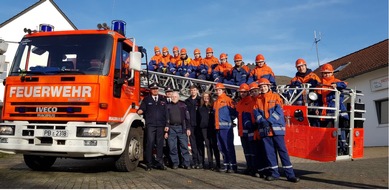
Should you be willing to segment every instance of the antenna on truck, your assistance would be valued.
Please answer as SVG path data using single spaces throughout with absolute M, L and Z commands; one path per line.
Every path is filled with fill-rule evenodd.
M 318 43 L 321 39 L 321 35 L 320 31 L 317 38 L 316 31 L 314 31 L 314 42 L 316 46 L 316 52 L 318 64 L 318 67 L 320 67 L 320 63 L 318 51 Z

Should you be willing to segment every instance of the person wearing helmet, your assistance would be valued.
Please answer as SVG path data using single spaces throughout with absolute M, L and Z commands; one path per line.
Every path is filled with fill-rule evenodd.
M 311 87 L 316 87 L 321 81 L 319 77 L 314 73 L 313 73 L 311 69 L 307 68 L 307 65 L 305 60 L 301 58 L 300 58 L 296 60 L 295 65 L 297 71 L 294 78 L 291 80 L 290 85 L 292 86 L 296 86 L 300 87 L 302 84 L 307 83 L 311 84 Z
M 254 169 L 252 172 L 253 176 L 263 178 L 268 175 L 270 175 L 266 172 L 268 171 L 268 166 L 266 158 L 266 154 L 263 148 L 263 142 L 259 134 L 258 127 L 255 121 L 255 118 L 253 118 L 253 127 L 254 131 L 253 133 L 254 135 L 253 140 L 251 144 L 252 148 L 252 152 L 254 156 L 254 161 L 253 163 Z M 251 98 L 251 105 L 253 109 L 257 101 L 261 96 L 261 92 L 260 90 L 257 82 L 252 82 L 249 86 L 250 91 L 249 91 Z M 253 112 L 252 110 L 252 115 L 254 116 Z
M 200 68 L 202 61 L 201 53 L 199 49 L 197 47 L 194 51 L 194 59 L 192 59 L 191 63 L 195 73 L 195 77 L 198 78 L 199 78 L 200 74 Z
M 287 180 L 295 183 L 301 180 L 293 174 L 294 173 L 292 164 L 289 157 L 288 151 L 286 148 L 284 137 L 285 135 L 285 122 L 284 113 L 282 109 L 282 99 L 277 93 L 273 93 L 270 88 L 271 82 L 264 78 L 258 80 L 259 88 L 262 94 L 260 98 L 258 98 L 254 106 L 254 117 L 259 129 L 259 134 L 263 142 L 263 147 L 266 153 L 266 159 L 269 164 L 269 175 L 264 178 L 268 181 L 272 181 L 276 180 L 280 178 L 280 174 L 278 170 L 278 160 L 277 153 L 281 160 L 282 166 L 286 175 Z
M 325 90 L 328 89 L 335 89 L 339 91 L 343 90 L 347 87 L 347 83 L 336 78 L 333 74 L 334 71 L 332 65 L 327 63 L 327 64 L 322 65 L 320 71 L 322 75 L 321 83 L 320 85 L 322 86 L 323 90 L 319 90 L 318 92 L 321 96 L 321 105 L 325 107 L 335 107 L 335 101 L 332 100 L 335 99 L 335 91 L 331 90 Z M 339 107 L 341 111 L 341 119 L 349 120 L 348 114 L 346 112 L 347 110 L 345 106 L 342 102 L 343 102 L 344 97 L 341 95 L 340 99 L 340 103 Z M 335 110 L 329 110 L 323 109 L 321 113 L 321 115 L 325 116 L 326 115 L 333 115 L 333 114 Z M 331 124 L 331 120 L 323 120 L 322 125 L 322 126 L 326 126 L 329 124 Z
M 264 56 L 262 54 L 258 54 L 255 59 L 256 67 L 250 72 L 249 77 L 247 83 L 250 84 L 255 81 L 259 80 L 261 78 L 265 78 L 269 80 L 272 85 L 272 89 L 275 90 L 276 86 L 275 76 L 271 68 L 266 64 Z
M 226 95 L 225 90 L 224 84 L 218 82 L 215 87 L 216 93 L 218 97 L 217 98 L 214 104 L 215 120 L 215 128 L 217 131 L 217 138 L 219 149 L 223 156 L 223 163 L 227 173 L 237 172 L 236 157 L 234 143 L 233 125 L 233 121 L 237 116 L 237 112 L 236 112 L 234 103 L 232 99 Z
M 232 70 L 232 72 L 231 79 L 227 82 L 225 83 L 230 84 L 240 86 L 241 84 L 246 83 L 250 72 L 250 70 L 248 66 L 244 65 L 244 62 L 241 60 L 243 59 L 241 54 L 236 54 L 234 57 L 234 61 L 235 65 Z
M 173 49 L 173 57 L 172 55 L 168 64 L 168 72 L 166 73 L 171 74 L 175 75 L 177 70 L 177 68 L 176 64 L 180 58 L 179 52 L 179 48 L 176 46 L 174 46 Z
M 255 167 L 256 160 L 254 152 L 255 149 L 254 144 L 255 146 L 254 137 L 255 139 L 254 130 L 255 132 L 253 123 L 254 119 L 252 114 L 253 106 L 252 98 L 249 94 L 250 88 L 246 83 L 242 83 L 238 90 L 241 99 L 237 102 L 236 109 L 238 116 L 237 118 L 238 122 L 238 134 L 240 137 L 242 146 L 246 161 L 246 168 L 245 173 L 247 174 L 254 175 L 256 171 L 256 165 Z
M 260 92 L 259 87 L 257 82 L 252 82 L 249 86 L 250 90 L 249 92 L 251 97 L 252 97 L 254 101 L 258 98 L 260 97 Z
M 315 88 L 321 81 L 320 79 L 311 69 L 307 68 L 307 65 L 305 60 L 301 58 L 300 58 L 296 60 L 295 65 L 297 71 L 294 78 L 290 81 L 290 86 L 295 88 L 285 92 L 284 96 L 289 98 L 292 94 L 300 94 L 302 90 L 295 89 L 296 87 L 301 88 L 303 84 L 310 84 L 310 88 Z M 293 104 L 296 105 L 304 105 L 305 103 L 302 95 L 300 95 Z M 311 126 L 319 126 L 319 120 L 316 118 L 309 118 L 309 122 Z M 316 114 L 316 110 L 310 109 L 308 110 L 309 114 Z M 312 103 L 316 106 L 318 106 L 316 102 Z
M 176 61 L 177 70 L 176 75 L 192 78 L 195 78 L 195 73 L 192 64 L 191 65 L 192 60 L 189 56 L 188 58 L 187 52 L 185 48 L 182 48 L 180 52 L 180 58 L 177 63 Z
M 321 90 L 317 90 L 321 101 L 318 104 L 324 107 L 329 107 L 336 108 L 335 101 L 336 91 L 341 91 L 347 87 L 347 83 L 338 79 L 334 75 L 334 70 L 331 64 L 328 63 L 321 66 L 320 71 L 322 75 L 321 81 Z M 339 102 L 339 107 L 340 111 L 339 116 L 340 116 L 339 121 L 339 128 L 349 128 L 349 118 L 346 107 L 343 103 L 344 95 L 340 93 Z M 340 155 L 347 154 L 347 149 L 348 145 L 346 141 L 346 134 L 344 130 L 341 130 L 341 134 L 340 138 L 338 142 L 340 147 L 339 152 Z M 323 127 L 333 127 L 334 122 L 333 119 L 326 119 L 322 118 L 320 124 Z M 335 110 L 322 109 L 320 115 L 325 116 L 329 116 L 334 115 Z
M 157 70 L 160 66 L 162 64 L 161 62 L 162 56 L 160 50 L 160 49 L 157 45 L 156 47 L 155 45 L 154 50 L 155 55 L 151 58 L 149 63 L 148 65 L 148 69 L 151 71 L 157 71 Z
M 310 87 L 314 88 L 315 87 L 321 82 L 320 78 L 314 73 L 313 74 L 312 70 L 307 68 L 306 62 L 304 59 L 300 58 L 296 60 L 295 64 L 297 71 L 294 78 L 290 81 L 290 86 L 293 87 L 302 87 L 303 84 L 310 84 Z M 306 102 L 303 102 L 303 97 L 299 96 L 294 103 L 296 105 L 302 105 Z M 292 94 L 299 94 L 302 90 L 297 90 L 297 93 L 294 91 L 296 90 L 291 90 L 284 96 L 288 97 Z
M 220 56 L 220 64 L 216 66 L 212 73 L 212 76 L 215 82 L 228 83 L 229 79 L 230 80 L 232 69 L 233 68 L 231 64 L 227 62 L 227 54 L 223 53 Z
M 212 77 L 212 72 L 214 68 L 218 65 L 219 65 L 219 60 L 215 57 L 214 57 L 213 53 L 213 49 L 211 47 L 207 47 L 209 48 L 206 48 L 206 56 L 203 60 L 203 62 L 206 66 L 208 70 L 207 73 L 207 80 L 211 81 L 215 80 Z
M 161 64 L 159 64 L 158 72 L 160 72 L 167 73 L 168 71 L 168 65 L 172 56 L 170 55 L 167 47 L 163 47 L 162 49 Z

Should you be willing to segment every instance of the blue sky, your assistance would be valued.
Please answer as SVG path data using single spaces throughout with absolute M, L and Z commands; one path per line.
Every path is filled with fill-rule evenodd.
M 106 0 L 102 1 L 90 0 L 53 0 L 79 29 L 94 29 L 98 23 L 106 22 L 110 25 L 111 20 L 118 19 L 127 21 L 127 36 L 136 38 L 137 44 L 142 45 L 148 49 L 149 58 L 154 54 L 152 48 L 156 45 L 160 47 L 167 46 L 171 52 L 172 47 L 176 45 L 180 48 L 186 48 L 193 58 L 193 49 L 199 48 L 204 58 L 206 47 L 212 47 L 217 58 L 223 52 L 229 55 L 228 61 L 233 64 L 233 56 L 237 53 L 242 54 L 244 62 L 249 63 L 254 62 L 255 56 L 260 53 L 264 55 L 268 65 L 272 68 L 275 74 L 293 77 L 296 71 L 294 63 L 297 58 L 304 58 L 311 69 L 316 69 L 318 65 L 314 40 L 314 31 L 321 32 L 321 39 L 318 44 L 320 63 L 323 64 L 354 52 L 379 42 L 388 38 L 388 0 L 300 0 L 296 1 L 280 0 L 224 0 L 214 1 L 208 0 L 186 1 L 154 1 Z M 0 22 L 3 22 L 39 0 L 1 0 Z

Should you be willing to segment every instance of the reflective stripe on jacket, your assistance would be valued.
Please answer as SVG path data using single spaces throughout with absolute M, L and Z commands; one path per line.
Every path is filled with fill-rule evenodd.
M 256 104 L 254 106 L 254 116 L 255 120 L 258 125 L 259 132 L 261 137 L 271 136 L 276 135 L 285 135 L 285 123 L 284 114 L 282 108 L 282 104 L 283 104 L 282 100 L 278 94 L 270 91 L 268 93 L 260 95 L 262 96 L 256 100 Z
M 233 102 L 233 100 L 224 93 L 218 97 L 214 104 L 215 116 L 215 129 L 227 129 L 231 128 L 233 120 L 235 119 L 237 114 Z

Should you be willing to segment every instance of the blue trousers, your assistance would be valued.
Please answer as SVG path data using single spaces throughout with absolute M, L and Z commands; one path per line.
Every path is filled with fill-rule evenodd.
M 223 156 L 223 162 L 227 170 L 228 169 L 234 169 L 237 167 L 236 164 L 236 156 L 234 144 L 233 142 L 234 142 L 233 128 L 232 127 L 228 129 L 220 129 L 217 134 L 218 145 L 219 149 Z
M 264 148 L 266 153 L 266 157 L 269 167 L 269 171 L 271 175 L 275 178 L 279 178 L 280 174 L 278 170 L 278 162 L 277 153 L 278 153 L 281 160 L 282 166 L 284 170 L 285 174 L 288 180 L 289 179 L 295 177 L 295 175 L 293 169 L 286 147 L 284 139 L 284 136 L 272 136 L 270 137 L 263 137 Z
M 246 165 L 247 169 L 256 169 L 256 158 L 254 153 L 255 149 L 255 142 L 253 141 L 249 141 L 248 137 L 246 136 L 242 136 L 240 137 L 242 146 L 246 161 Z
M 255 166 L 259 174 L 270 175 L 269 172 L 269 166 L 267 160 L 265 148 L 263 139 L 261 137 L 261 139 L 253 141 L 255 143 L 254 147 L 254 154 L 256 159 L 255 162 Z M 278 161 L 277 164 L 278 166 Z
M 181 125 L 176 126 L 171 126 L 169 130 L 168 142 L 170 151 L 170 156 L 173 166 L 178 166 L 179 164 L 179 160 L 178 149 L 177 145 L 179 144 L 180 151 L 183 158 L 183 165 L 189 167 L 190 157 L 188 149 L 188 136 L 186 135 L 186 131 L 184 131 L 183 132 Z M 177 142 L 178 139 L 178 144 Z

